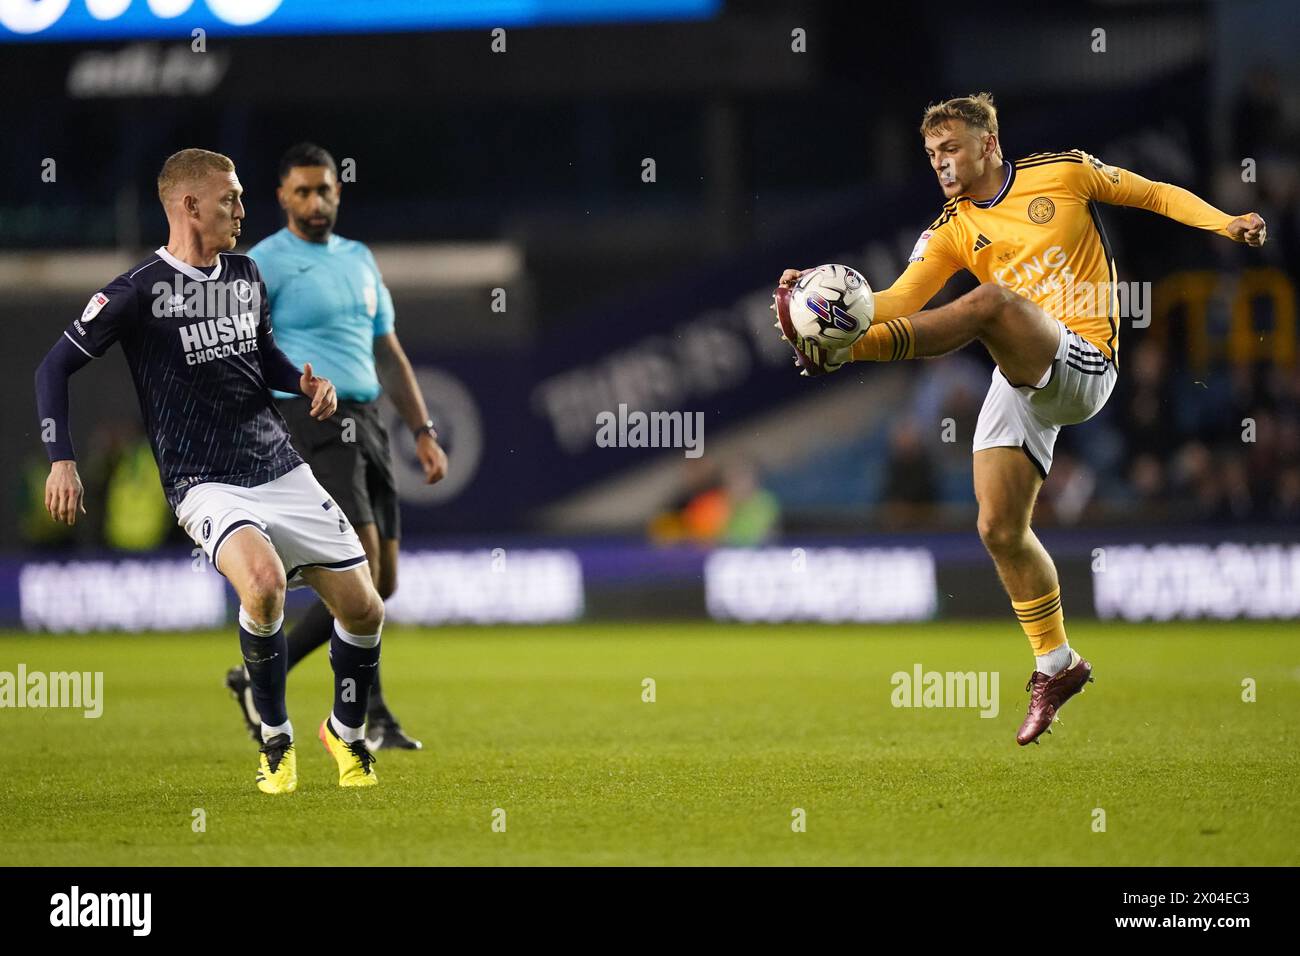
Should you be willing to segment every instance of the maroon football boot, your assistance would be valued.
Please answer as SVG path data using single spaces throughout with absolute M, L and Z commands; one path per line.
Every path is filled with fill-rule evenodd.
M 1051 733 L 1050 727 L 1063 705 L 1076 694 L 1082 692 L 1086 683 L 1093 681 L 1091 664 L 1071 648 L 1071 665 L 1051 677 L 1036 670 L 1031 676 L 1026 686 L 1031 695 L 1027 714 L 1017 733 L 1017 743 L 1022 746 L 1035 742 L 1045 732 Z

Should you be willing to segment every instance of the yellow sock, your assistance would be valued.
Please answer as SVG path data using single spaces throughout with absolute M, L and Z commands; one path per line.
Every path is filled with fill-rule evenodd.
M 1044 655 L 1066 643 L 1066 635 L 1059 586 L 1051 592 L 1039 598 L 1023 602 L 1011 601 L 1012 605 L 1036 657 Z
M 904 316 L 881 323 L 873 324 L 868 330 L 853 346 L 853 357 L 855 361 L 895 361 L 914 358 L 915 349 L 915 333 L 910 319 Z

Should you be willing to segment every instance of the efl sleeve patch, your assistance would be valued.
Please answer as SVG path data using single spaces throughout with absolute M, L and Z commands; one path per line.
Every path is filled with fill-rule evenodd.
M 99 292 L 92 297 L 83 311 L 80 322 L 84 324 L 90 322 L 110 300 L 104 293 Z
M 1088 160 L 1093 167 L 1100 173 L 1105 176 L 1114 185 L 1118 185 L 1120 180 L 1120 170 L 1116 167 L 1107 165 L 1101 160 L 1094 156 L 1088 155 Z
M 932 230 L 927 230 L 922 232 L 915 245 L 908 259 L 908 262 L 914 262 L 923 261 L 924 257 L 924 251 L 933 235 Z

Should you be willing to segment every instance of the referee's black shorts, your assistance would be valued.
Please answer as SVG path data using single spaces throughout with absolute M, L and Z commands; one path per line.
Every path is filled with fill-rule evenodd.
M 288 425 L 292 443 L 310 466 L 316 478 L 355 526 L 374 522 L 380 539 L 398 539 L 400 535 L 399 505 L 388 434 L 380 415 L 377 402 L 356 402 L 339 399 L 337 412 L 327 421 L 318 421 L 310 417 L 310 403 L 306 398 L 278 399 L 277 404 Z

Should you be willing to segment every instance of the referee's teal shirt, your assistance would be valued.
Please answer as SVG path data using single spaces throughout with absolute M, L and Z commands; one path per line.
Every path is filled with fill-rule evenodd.
M 305 241 L 284 228 L 255 245 L 249 252 L 261 271 L 268 291 L 271 321 L 277 346 L 300 368 L 310 360 L 315 374 L 332 380 L 340 399 L 363 402 L 375 400 L 382 390 L 375 370 L 373 340 L 394 330 L 394 311 L 391 296 L 369 249 L 364 244 L 333 235 L 324 244 Z M 287 393 L 274 391 L 276 398 L 298 397 Z

